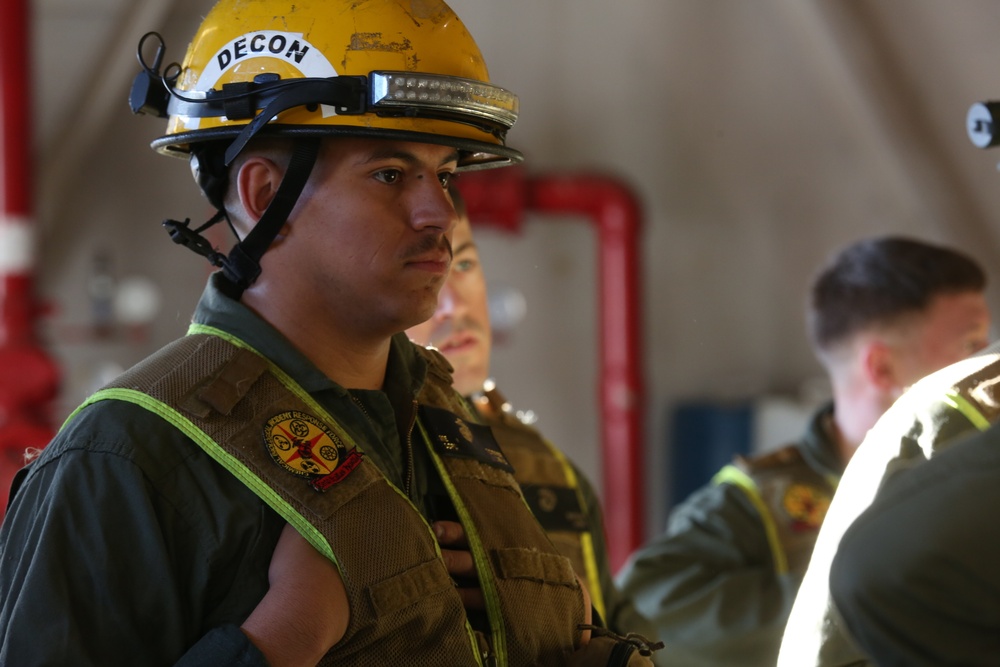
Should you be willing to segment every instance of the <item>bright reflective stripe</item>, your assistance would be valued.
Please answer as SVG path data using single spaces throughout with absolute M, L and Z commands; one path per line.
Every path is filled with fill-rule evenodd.
M 330 545 L 324 536 L 286 501 L 240 461 L 227 452 L 209 436 L 182 414 L 156 399 L 136 390 L 120 388 L 100 390 L 90 397 L 77 411 L 87 405 L 103 400 L 113 399 L 133 403 L 148 410 L 173 425 L 202 448 L 205 452 L 237 478 L 288 522 L 294 526 L 301 535 L 340 569 L 339 564 Z
M 34 230 L 26 218 L 7 214 L 0 214 L 0 275 L 23 274 L 30 272 L 33 268 L 34 262 Z
M 591 598 L 591 602 L 601 617 L 606 622 L 608 621 L 601 583 L 597 565 L 594 544 L 594 537 L 590 531 L 580 533 L 580 545 L 586 570 L 585 575 Z M 546 440 L 542 440 L 562 466 L 567 482 L 574 490 L 581 508 L 590 516 L 590 510 L 582 493 L 573 467 L 561 451 Z
M 772 515 L 760 494 L 756 484 L 751 477 L 731 464 L 721 469 L 713 478 L 713 484 L 730 484 L 742 490 L 757 510 L 761 518 L 771 548 L 776 574 L 781 575 L 788 572 L 787 558 L 778 535 L 778 531 Z
M 985 431 L 989 428 L 990 424 L 989 420 L 970 402 L 958 393 L 952 390 L 945 393 L 942 400 L 946 404 L 955 409 L 967 418 L 975 427 L 981 431 Z

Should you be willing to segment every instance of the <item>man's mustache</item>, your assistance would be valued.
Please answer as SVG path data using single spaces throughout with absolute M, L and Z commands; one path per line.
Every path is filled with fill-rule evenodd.
M 410 260 L 418 258 L 429 253 L 443 251 L 448 254 L 449 260 L 453 259 L 453 249 L 450 241 L 446 236 L 428 235 L 422 237 L 411 247 L 404 253 L 403 260 Z

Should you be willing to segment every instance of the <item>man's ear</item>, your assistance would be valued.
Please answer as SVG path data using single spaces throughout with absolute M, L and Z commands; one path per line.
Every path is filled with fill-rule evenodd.
M 871 384 L 886 392 L 894 392 L 900 389 L 899 371 L 897 367 L 896 350 L 889 344 L 877 338 L 866 341 L 862 349 L 862 364 L 863 370 Z
M 273 199 L 282 180 L 285 170 L 268 158 L 261 156 L 251 156 L 240 166 L 237 176 L 237 187 L 241 206 L 246 212 L 249 219 L 255 222 L 260 219 Z

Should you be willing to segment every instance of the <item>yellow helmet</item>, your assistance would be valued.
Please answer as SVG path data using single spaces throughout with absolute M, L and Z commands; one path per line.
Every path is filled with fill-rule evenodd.
M 440 0 L 220 0 L 204 19 L 181 65 L 171 65 L 159 73 L 164 48 L 161 40 L 154 65 L 145 64 L 140 41 L 140 59 L 144 69 L 131 96 L 133 110 L 169 117 L 166 134 L 151 143 L 158 152 L 187 157 L 196 143 L 228 139 L 227 165 L 253 135 L 317 136 L 342 135 L 393 138 L 452 146 L 460 150 L 460 169 L 501 166 L 522 160 L 521 153 L 505 146 L 505 135 L 518 116 L 517 96 L 489 83 L 488 71 L 476 43 L 454 12 Z
M 170 64 L 160 73 L 166 46 L 158 34 L 148 32 L 139 42 L 138 55 L 142 70 L 134 81 L 129 100 L 132 111 L 168 118 L 167 133 L 151 145 L 161 153 L 191 158 L 193 174 L 217 213 L 203 225 L 192 229 L 189 219 L 163 221 L 172 239 L 222 268 L 230 296 L 235 298 L 261 274 L 260 261 L 287 219 L 315 164 L 321 137 L 336 135 L 404 140 L 451 146 L 459 150 L 458 170 L 503 166 L 523 159 L 518 151 L 505 147 L 506 133 L 517 119 L 518 101 L 512 93 L 491 84 L 482 55 L 463 24 L 443 0 L 219 0 L 203 21 L 181 64 Z M 210 245 L 201 232 L 228 217 L 223 200 L 229 184 L 228 167 L 252 137 L 259 135 L 292 138 L 292 156 L 276 195 L 253 229 L 225 255 Z M 147 64 L 144 44 L 153 36 L 159 41 L 153 63 Z

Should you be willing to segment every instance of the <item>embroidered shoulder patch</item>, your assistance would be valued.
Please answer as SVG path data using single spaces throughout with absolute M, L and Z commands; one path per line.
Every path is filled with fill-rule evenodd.
M 784 494 L 783 507 L 791 519 L 791 526 L 794 531 L 798 532 L 818 529 L 822 523 L 831 502 L 831 498 L 826 492 L 806 484 L 792 484 Z
M 348 452 L 341 439 L 320 420 L 308 414 L 296 411 L 287 411 L 274 416 L 265 423 L 263 435 L 264 443 L 271 457 L 277 465 L 289 473 L 307 479 L 316 490 L 324 491 L 344 478 L 360 464 L 363 455 L 355 448 Z

